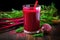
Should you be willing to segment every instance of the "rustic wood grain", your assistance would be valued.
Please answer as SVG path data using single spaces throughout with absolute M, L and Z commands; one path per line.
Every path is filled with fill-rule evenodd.
M 60 40 L 60 34 L 59 36 L 60 32 L 60 25 L 59 27 L 60 23 L 59 25 L 56 25 L 54 26 L 52 31 L 51 34 L 47 35 L 45 35 L 42 37 L 34 37 L 30 34 L 27 34 L 23 32 L 21 33 L 16 33 L 14 28 L 14 31 L 13 29 L 8 31 L 6 31 L 3 33 L 0 32 L 1 33 L 0 36 L 0 40 Z

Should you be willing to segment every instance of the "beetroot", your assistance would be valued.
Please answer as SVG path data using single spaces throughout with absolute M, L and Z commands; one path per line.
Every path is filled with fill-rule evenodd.
M 52 30 L 52 26 L 48 24 L 44 24 L 41 29 L 44 33 L 44 31 L 47 32 L 51 32 Z

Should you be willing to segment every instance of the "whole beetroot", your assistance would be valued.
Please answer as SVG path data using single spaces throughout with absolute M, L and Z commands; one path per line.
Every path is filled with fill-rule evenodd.
M 44 31 L 48 33 L 50 33 L 52 30 L 52 26 L 48 24 L 43 24 L 42 28 L 41 29 L 42 32 L 44 32 Z

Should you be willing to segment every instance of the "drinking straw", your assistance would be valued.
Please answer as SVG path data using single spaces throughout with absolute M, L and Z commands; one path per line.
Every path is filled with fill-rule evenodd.
M 34 3 L 34 7 L 35 9 L 38 4 L 38 0 L 36 0 L 35 5 Z

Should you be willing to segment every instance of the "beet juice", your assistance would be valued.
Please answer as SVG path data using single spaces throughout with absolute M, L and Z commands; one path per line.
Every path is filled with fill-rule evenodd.
M 40 25 L 40 6 L 39 6 L 34 9 L 34 7 L 30 5 L 24 5 L 23 7 L 24 19 L 24 32 L 27 33 L 39 33 Z

